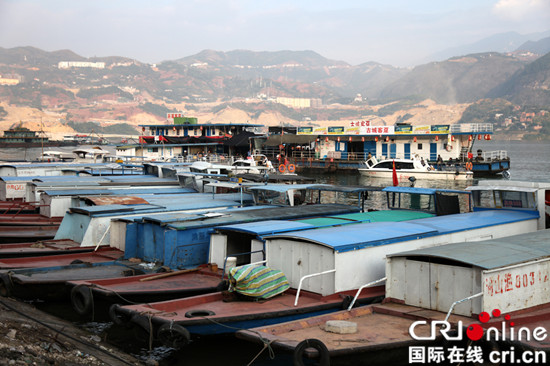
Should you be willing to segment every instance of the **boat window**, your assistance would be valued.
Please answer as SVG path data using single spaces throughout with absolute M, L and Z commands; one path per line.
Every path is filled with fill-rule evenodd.
M 480 208 L 488 208 L 492 209 L 497 208 L 520 209 L 536 209 L 537 207 L 535 192 L 510 191 L 502 190 L 484 191 L 473 191 L 473 198 L 474 206 Z
M 380 168 L 389 169 L 393 169 L 393 165 L 392 161 L 384 161 L 386 162 L 381 162 L 375 165 L 373 168 Z
M 405 169 L 413 169 L 414 167 L 412 162 L 396 162 L 396 169 L 400 169 L 398 170 Z
M 391 209 L 414 210 L 418 210 L 431 212 L 435 213 L 435 206 L 434 202 L 433 195 L 422 194 L 414 193 L 407 193 L 389 192 L 388 195 L 388 207 Z

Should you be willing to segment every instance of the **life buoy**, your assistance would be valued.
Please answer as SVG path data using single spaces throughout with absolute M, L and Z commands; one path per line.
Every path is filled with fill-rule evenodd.
M 284 164 L 280 164 L 278 168 L 278 169 L 280 173 L 284 173 L 286 170 L 286 166 Z
M 190 335 L 189 331 L 182 326 L 177 324 L 165 323 L 159 329 L 157 333 L 158 339 L 165 345 L 173 348 L 178 349 L 188 344 L 190 340 Z
M 293 164 L 289 164 L 287 168 L 289 173 L 294 173 L 295 171 L 295 165 Z
M 84 285 L 78 285 L 72 288 L 70 296 L 72 305 L 75 311 L 80 315 L 86 315 L 92 312 L 93 306 L 92 288 Z
M 308 348 L 312 348 L 316 349 L 319 353 L 319 359 L 318 366 L 330 366 L 330 358 L 328 349 L 325 344 L 321 341 L 317 339 L 307 339 L 300 342 L 296 347 L 293 354 L 293 364 L 296 366 L 304 366 L 303 357 L 304 352 Z
M 472 170 L 473 166 L 472 162 L 466 162 L 465 166 L 466 170 L 470 170 L 468 171 Z

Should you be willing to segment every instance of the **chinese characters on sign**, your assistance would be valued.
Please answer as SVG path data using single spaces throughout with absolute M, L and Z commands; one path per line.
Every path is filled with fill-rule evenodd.
M 466 362 L 467 363 L 483 363 L 483 349 L 479 346 L 475 346 L 473 347 L 469 346 L 465 348 L 463 347 L 454 346 L 447 349 L 440 347 L 412 346 L 409 349 L 409 363 L 420 363 L 425 364 L 434 363 L 438 364 L 440 363 L 451 364 L 455 363 L 457 364 Z

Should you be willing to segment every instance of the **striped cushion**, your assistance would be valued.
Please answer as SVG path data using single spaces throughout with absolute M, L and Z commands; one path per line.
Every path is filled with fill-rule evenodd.
M 252 265 L 246 265 L 238 267 L 232 268 L 229 274 L 229 278 L 231 285 L 229 291 L 235 291 L 241 294 L 259 299 L 267 299 L 282 293 L 287 290 L 290 286 L 284 274 L 278 270 L 274 270 L 264 266 Z

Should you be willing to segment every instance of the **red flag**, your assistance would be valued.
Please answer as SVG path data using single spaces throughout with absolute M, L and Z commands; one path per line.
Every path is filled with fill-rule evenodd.
M 393 169 L 392 176 L 393 182 L 393 186 L 398 186 L 398 179 L 395 166 L 395 161 L 393 161 Z

